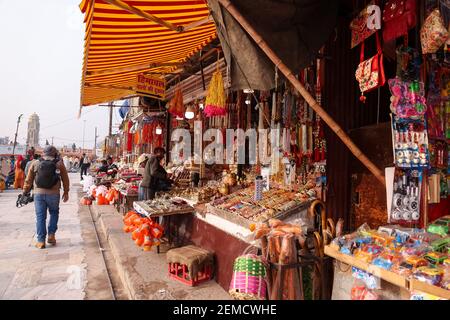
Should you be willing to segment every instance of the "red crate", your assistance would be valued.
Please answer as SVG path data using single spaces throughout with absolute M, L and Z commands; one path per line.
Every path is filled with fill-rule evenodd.
M 169 263 L 168 267 L 169 269 L 169 277 L 179 281 L 192 287 L 196 286 L 201 283 L 208 281 L 212 279 L 212 265 L 204 265 L 204 266 L 193 279 L 190 279 L 189 274 L 187 266 L 182 264 L 176 263 Z

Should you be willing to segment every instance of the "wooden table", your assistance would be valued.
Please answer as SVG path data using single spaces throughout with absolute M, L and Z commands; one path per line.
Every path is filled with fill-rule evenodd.
M 352 266 L 370 273 L 379 278 L 396 286 L 410 291 L 415 290 L 445 299 L 450 300 L 450 291 L 445 289 L 422 282 L 412 278 L 408 278 L 397 274 L 388 270 L 383 269 L 363 261 L 352 256 L 341 253 L 337 246 L 329 245 L 324 247 L 324 253 L 329 256 L 345 264 Z
M 177 227 L 175 234 L 172 234 L 171 223 L 171 217 L 176 215 L 195 214 L 195 209 L 190 206 L 187 208 L 182 210 L 161 212 L 154 212 L 146 205 L 144 201 L 136 201 L 133 203 L 133 207 L 138 213 L 150 218 L 165 218 L 167 222 L 167 226 L 168 230 L 164 233 L 167 234 L 167 241 L 170 246 L 176 241 L 178 242 L 179 236 L 178 231 Z M 160 248 L 158 245 L 157 249 L 157 253 L 160 254 Z
M 138 201 L 138 195 L 137 193 L 129 194 L 125 191 L 123 190 L 119 190 L 119 194 L 120 194 L 119 198 L 119 202 L 117 204 L 117 209 L 119 212 L 124 214 L 133 209 L 133 203 L 137 201 Z

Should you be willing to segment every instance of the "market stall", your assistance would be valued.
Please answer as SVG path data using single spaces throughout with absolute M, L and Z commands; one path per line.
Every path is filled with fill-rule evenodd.
M 356 8 L 346 0 L 329 7 L 329 19 L 324 19 L 326 2 L 321 1 L 304 12 L 298 9 L 292 21 L 310 21 L 304 14 L 316 9 L 326 24 L 320 31 L 313 28 L 303 42 L 277 43 L 273 30 L 252 18 L 256 11 L 242 1 L 211 0 L 206 7 L 215 21 L 220 42 L 212 39 L 210 22 L 204 24 L 206 50 L 192 55 L 186 70 L 174 74 L 166 65 L 149 69 L 146 74 L 135 71 L 124 81 L 130 84 L 135 76 L 157 87 L 162 83 L 164 88 L 150 95 L 155 102 L 155 109 L 127 113 L 121 126 L 123 158 L 134 164 L 132 170 L 119 172 L 117 179 L 97 175 L 97 188 L 89 191 L 91 200 L 105 197 L 109 204 L 115 202 L 124 217 L 124 228 L 138 245 L 159 250 L 161 239 L 168 238 L 169 248 L 191 242 L 214 253 L 217 259 L 217 281 L 227 290 L 233 278 L 233 297 L 239 297 L 237 276 L 233 261 L 249 247 L 256 250 L 253 260 L 260 268 L 257 276 L 268 275 L 268 294 L 254 293 L 258 299 L 305 299 L 303 271 L 310 267 L 313 274 L 313 299 L 331 299 L 332 277 L 347 285 L 347 298 L 362 299 L 395 298 L 399 299 L 420 298 L 420 292 L 431 293 L 440 298 L 448 298 L 448 262 L 447 257 L 448 231 L 435 236 L 429 223 L 449 213 L 449 92 L 448 27 L 448 10 L 429 1 L 373 1 L 367 6 Z M 137 200 L 140 166 L 139 157 L 161 146 L 166 149 L 165 167 L 173 184 L 170 191 L 155 190 L 155 199 Z M 386 146 L 393 159 L 392 168 L 380 168 L 350 136 L 349 130 L 380 123 L 380 118 L 389 122 L 382 134 L 374 138 L 375 144 Z M 355 176 L 349 169 L 351 156 L 361 163 L 370 182 L 378 187 L 377 199 L 368 199 L 360 196 Z M 355 221 L 355 206 L 368 209 L 367 216 L 377 216 L 376 225 L 351 226 L 350 221 Z M 87 73 L 84 78 L 85 104 L 97 100 L 94 89 L 85 83 L 93 74 Z M 329 36 L 339 7 L 350 15 L 359 12 L 350 22 L 340 16 L 334 35 Z M 279 5 L 277 17 L 290 13 L 296 4 Z M 114 88 L 102 88 L 116 98 L 125 93 Z M 254 56 L 254 65 L 266 73 L 251 69 L 245 55 Z M 349 229 L 360 227 L 355 233 L 342 236 L 343 223 Z M 170 138 L 174 131 L 187 133 L 182 139 Z M 342 161 L 331 150 L 346 150 Z M 298 34 L 287 33 L 285 39 L 299 39 Z M 240 51 L 241 42 L 253 49 Z M 166 222 L 151 228 L 162 216 Z M 390 287 L 383 293 L 378 292 L 387 282 Z M 184 29 L 179 29 L 178 38 L 185 36 Z M 150 237 L 147 230 L 160 230 Z M 142 93 L 131 87 L 124 91 Z M 285 52 L 299 52 L 294 58 Z M 333 293 L 334 298 L 345 297 Z M 365 189 L 376 189 L 372 184 Z

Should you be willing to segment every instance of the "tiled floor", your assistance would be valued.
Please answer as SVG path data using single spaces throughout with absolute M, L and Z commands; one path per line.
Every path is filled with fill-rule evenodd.
M 61 205 L 59 228 L 56 236 L 58 244 L 54 247 L 47 245 L 46 249 L 41 250 L 34 248 L 35 220 L 34 205 L 30 204 L 22 208 L 16 208 L 15 204 L 19 191 L 7 191 L 0 194 L 0 299 L 56 299 L 60 300 L 83 299 L 85 295 L 84 290 L 86 283 L 86 266 L 83 262 L 84 258 L 83 241 L 81 233 L 76 187 L 72 186 L 69 203 Z M 78 183 L 78 175 L 72 174 L 71 179 L 72 183 Z

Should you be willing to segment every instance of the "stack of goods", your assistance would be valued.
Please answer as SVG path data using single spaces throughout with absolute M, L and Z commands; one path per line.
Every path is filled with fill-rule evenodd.
M 430 184 L 430 204 L 439 204 L 448 200 L 450 193 L 449 186 L 450 179 L 449 152 L 448 143 L 450 139 L 450 69 L 447 62 L 442 61 L 442 57 L 435 56 L 433 57 L 428 57 L 429 73 L 429 89 L 427 99 L 429 108 L 427 112 L 429 141 L 430 161 L 431 170 L 429 174 Z
M 206 186 L 200 188 L 196 187 L 192 187 L 179 189 L 174 189 L 166 194 L 172 197 L 178 197 L 193 203 L 198 204 L 207 203 L 211 201 L 218 193 L 218 189 L 210 186 Z
M 135 202 L 133 205 L 136 210 L 141 214 L 149 217 L 153 216 L 157 216 L 168 215 L 176 213 L 190 213 L 194 212 L 194 208 L 188 204 L 185 200 L 178 198 L 172 198 L 167 195 L 166 196 L 151 200 L 140 202 Z
M 137 180 L 130 182 L 126 182 L 123 180 L 121 180 L 113 184 L 114 189 L 128 196 L 137 196 L 138 194 L 139 184 L 139 180 Z
M 127 233 L 131 233 L 132 238 L 135 242 L 137 246 L 142 247 L 144 251 L 150 251 L 153 246 L 160 246 L 160 239 L 162 238 L 164 230 L 162 226 L 150 219 L 142 216 L 133 211 L 129 211 L 123 218 L 124 224 L 123 230 Z
M 392 209 L 389 217 L 391 222 L 409 225 L 418 225 L 421 217 L 420 213 L 422 193 L 422 183 L 423 171 L 429 168 L 430 160 L 426 115 L 427 109 L 427 102 L 424 83 L 419 80 L 420 74 L 419 70 L 421 63 L 417 49 L 402 46 L 397 49 L 398 62 L 396 78 L 389 80 L 389 87 L 392 95 L 390 108 L 392 112 L 392 135 L 394 151 L 394 161 L 396 166 L 394 184 L 394 191 L 392 200 Z
M 272 285 L 269 294 L 270 300 L 276 300 L 281 298 L 283 300 L 297 300 L 302 299 L 303 292 L 299 275 L 297 271 L 298 256 L 296 242 L 298 239 L 302 244 L 304 241 L 302 228 L 296 225 L 285 224 L 279 220 L 272 219 L 266 224 L 262 224 L 256 227 L 255 232 L 255 240 L 261 240 L 263 257 L 268 257 L 271 264 L 274 264 L 275 268 L 272 269 L 269 275 L 269 280 Z M 279 269 L 275 267 L 278 265 L 284 266 L 289 265 L 292 267 L 284 269 Z M 279 280 L 280 276 L 283 281 Z
M 351 234 L 336 238 L 332 243 L 341 253 L 353 256 L 355 258 L 405 277 L 409 279 L 414 279 L 449 290 L 450 290 L 450 275 L 448 266 L 449 262 L 450 244 L 450 238 L 448 234 L 448 227 L 450 223 L 450 218 L 439 223 L 429 227 L 427 231 L 420 229 L 404 228 L 400 226 L 396 225 L 381 227 L 377 230 L 371 230 L 366 224 L 362 226 L 355 232 Z M 439 234 L 430 233 L 430 231 L 438 232 Z
M 124 169 L 120 171 L 118 175 L 118 178 L 122 179 L 126 181 L 128 181 L 133 178 L 137 178 L 138 176 L 136 172 L 134 170 L 130 169 Z
M 243 218 L 247 219 L 254 222 L 262 222 L 288 211 L 297 208 L 309 200 L 300 194 L 280 189 L 273 188 L 263 193 L 263 198 L 259 201 L 254 200 L 255 186 L 249 188 L 243 189 L 232 194 L 213 201 L 211 202 L 211 206 L 238 215 Z
M 85 196 L 80 199 L 80 204 L 85 205 L 91 205 L 95 200 L 95 204 L 100 205 L 112 205 L 117 201 L 119 197 L 119 193 L 116 189 L 112 188 L 108 188 L 102 185 L 98 186 L 92 185 Z

